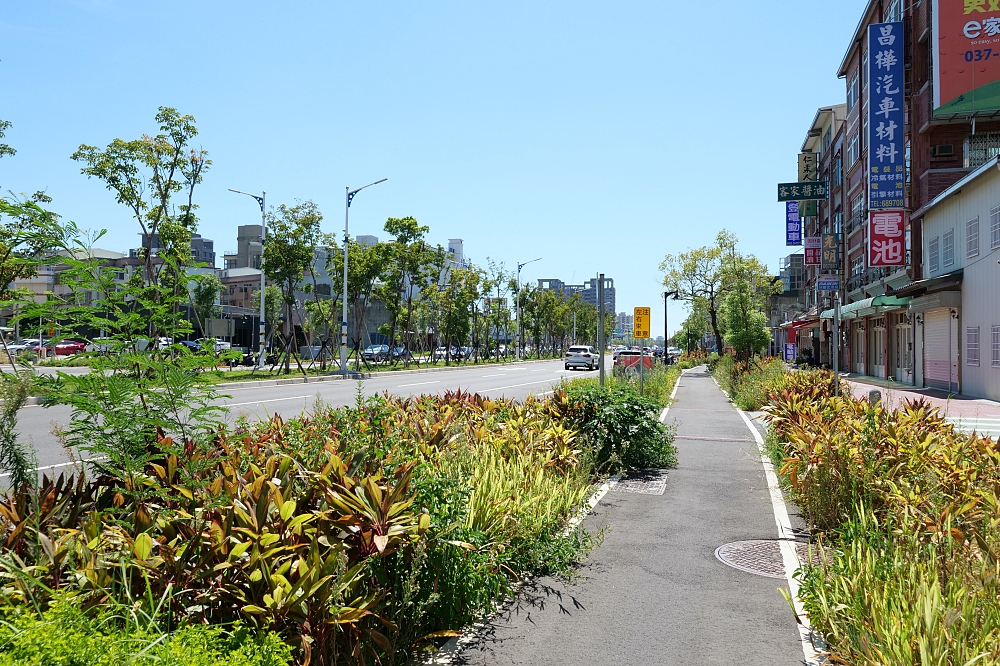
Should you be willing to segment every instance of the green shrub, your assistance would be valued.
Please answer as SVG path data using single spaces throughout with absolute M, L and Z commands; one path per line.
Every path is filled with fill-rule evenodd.
M 768 393 L 781 387 L 786 379 L 787 371 L 783 363 L 778 359 L 755 359 L 747 363 L 738 362 L 731 354 L 720 356 L 712 365 L 713 375 L 719 384 L 728 394 L 731 401 L 739 408 L 746 411 L 758 411 L 767 401 Z
M 82 611 L 77 603 L 60 599 L 40 616 L 22 607 L 11 609 L 0 618 L 0 666 L 121 666 L 125 664 L 142 666 L 289 666 L 293 649 L 272 632 L 253 632 L 239 625 L 230 631 L 203 625 L 187 626 L 172 632 L 162 632 L 154 627 L 122 627 L 122 614 L 108 612 L 92 616 Z
M 580 431 L 588 453 L 592 457 L 598 469 L 604 471 L 668 467 L 676 464 L 676 450 L 671 429 L 659 422 L 659 402 L 656 398 L 639 395 L 637 387 L 629 383 L 618 382 L 603 389 L 594 382 L 570 382 L 565 389 L 565 412 L 570 422 Z

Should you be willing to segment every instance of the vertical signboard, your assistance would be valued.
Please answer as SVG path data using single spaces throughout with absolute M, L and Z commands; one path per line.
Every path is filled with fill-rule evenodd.
M 810 265 L 817 266 L 821 265 L 821 237 L 808 237 L 804 239 L 805 255 L 805 265 Z
M 786 246 L 802 246 L 802 226 L 798 211 L 799 205 L 799 201 L 788 201 L 786 204 Z
M 868 31 L 868 45 L 869 51 L 868 76 L 870 95 L 868 115 L 869 137 L 868 147 L 869 185 L 869 210 L 904 208 L 905 157 L 904 152 L 904 35 L 902 22 L 871 24 Z
M 868 265 L 872 267 L 895 266 L 905 265 L 905 212 L 900 210 L 871 212 L 869 223 L 869 248 Z
M 650 332 L 650 313 L 651 311 L 649 307 L 634 307 L 634 332 L 633 337 L 641 339 L 647 339 L 651 337 Z
M 821 245 L 822 249 L 821 258 L 821 270 L 825 272 L 828 271 L 838 271 L 840 267 L 839 264 L 839 243 L 836 234 L 823 234 L 821 238 Z
M 932 5 L 933 55 L 933 115 L 939 117 L 960 114 L 966 115 L 981 111 L 993 112 L 1000 109 L 1000 3 L 993 0 L 934 0 Z
M 795 361 L 797 354 L 797 345 L 794 343 L 784 343 L 784 361 L 791 363 Z
M 798 160 L 798 181 L 816 181 L 818 174 L 818 164 L 817 160 L 818 154 L 810 152 L 799 153 Z

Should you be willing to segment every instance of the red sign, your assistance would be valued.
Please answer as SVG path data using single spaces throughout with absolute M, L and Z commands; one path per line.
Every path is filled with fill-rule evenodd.
M 868 242 L 868 267 L 897 266 L 902 266 L 906 264 L 905 239 L 905 228 L 906 216 L 903 210 L 870 211 Z
M 805 247 L 805 265 L 821 265 L 822 250 L 820 237 L 808 237 L 804 239 Z
M 1000 3 L 990 0 L 934 0 L 932 13 L 934 40 L 933 45 L 934 115 L 964 114 L 980 111 L 994 111 L 1000 108 L 1000 27 Z

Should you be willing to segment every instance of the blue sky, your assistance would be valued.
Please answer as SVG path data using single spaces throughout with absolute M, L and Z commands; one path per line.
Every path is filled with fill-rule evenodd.
M 342 230 L 344 188 L 388 177 L 388 182 L 361 193 L 351 207 L 351 232 L 379 235 L 386 217 L 412 215 L 431 228 L 432 241 L 464 238 L 467 257 L 484 265 L 487 257 L 507 263 L 543 257 L 522 272 L 523 279 L 554 278 L 579 282 L 602 271 L 616 280 L 619 312 L 640 305 L 654 307 L 653 335 L 663 333 L 659 263 L 665 254 L 711 243 L 719 228 L 728 227 L 742 239 L 741 248 L 776 266 L 785 249 L 781 205 L 775 202 L 776 182 L 796 179 L 796 156 L 817 107 L 844 101 L 844 84 L 835 74 L 866 2 L 851 0 L 832 3 L 730 0 L 721 2 L 366 2 L 126 2 L 119 0 L 53 0 L 7 4 L 0 20 L 0 117 L 14 123 L 5 140 L 18 150 L 17 157 L 0 159 L 0 189 L 23 192 L 47 189 L 55 210 L 87 229 L 108 228 L 103 246 L 120 251 L 137 245 L 137 226 L 98 181 L 86 179 L 69 156 L 82 143 L 97 145 L 154 132 L 156 107 L 170 105 L 197 118 L 200 144 L 215 162 L 197 196 L 202 234 L 215 240 L 218 254 L 235 248 L 236 226 L 260 219 L 254 202 L 226 189 L 266 190 L 269 204 L 312 198 L 322 208 L 327 231 Z M 678 302 L 669 311 L 672 332 L 686 314 Z

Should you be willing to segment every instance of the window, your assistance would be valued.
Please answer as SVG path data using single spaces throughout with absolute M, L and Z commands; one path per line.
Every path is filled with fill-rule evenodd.
M 1000 368 L 1000 326 L 992 326 L 992 367 L 996 367 Z
M 847 168 L 850 169 L 858 159 L 860 155 L 859 138 L 859 133 L 855 132 L 849 139 L 847 149 Z
M 864 114 L 862 118 L 862 125 L 860 143 L 861 141 L 861 151 L 862 153 L 867 149 L 868 145 L 868 114 Z
M 840 186 L 842 183 L 842 158 L 838 156 L 834 162 L 833 181 L 833 186 Z
M 884 22 L 895 22 L 902 21 L 902 0 L 892 0 L 889 4 L 884 15 Z
M 858 257 L 852 260 L 851 268 L 851 272 L 852 276 L 856 276 L 860 275 L 864 273 L 864 257 Z
M 951 230 L 942 235 L 942 267 L 951 267 L 954 263 L 954 231 Z
M 843 234 L 843 215 L 840 211 L 834 215 L 834 233 L 839 234 Z
M 979 216 L 973 219 L 968 221 L 966 225 L 967 258 L 971 258 L 977 256 L 979 253 Z
M 868 85 L 867 76 L 869 67 L 868 66 L 869 64 L 868 51 L 865 51 L 862 56 L 862 61 L 860 71 L 860 81 L 861 89 L 866 89 Z
M 928 253 L 929 269 L 931 274 L 937 273 L 940 269 L 939 260 L 939 238 L 935 237 L 929 241 L 928 248 Z
M 975 168 L 983 165 L 991 159 L 1000 155 L 1000 132 L 981 132 L 974 135 L 967 135 L 965 142 L 965 168 Z
M 980 366 L 980 331 L 979 327 L 967 327 L 967 364 L 970 366 Z
M 851 203 L 851 212 L 852 218 L 860 218 L 864 212 L 864 194 L 862 193 L 857 196 Z M 855 219 L 855 224 L 857 224 L 859 220 Z
M 1000 206 L 999 206 L 991 210 L 991 249 L 995 249 L 1000 248 Z
M 826 154 L 829 150 L 832 144 L 832 127 L 828 127 L 824 135 L 822 143 L 822 154 Z
M 859 70 L 856 70 L 851 78 L 850 78 L 847 89 L 847 109 L 849 113 L 857 103 L 859 98 Z

